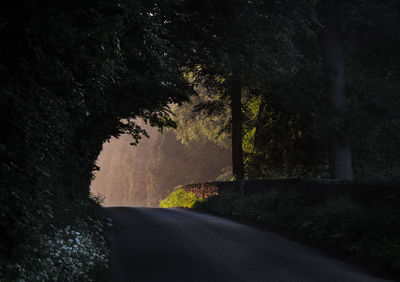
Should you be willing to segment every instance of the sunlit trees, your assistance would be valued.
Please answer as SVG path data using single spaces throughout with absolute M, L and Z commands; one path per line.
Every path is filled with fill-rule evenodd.
M 234 176 L 239 180 L 244 178 L 243 152 L 242 137 L 243 139 L 242 90 L 254 83 L 254 78 L 263 66 L 266 58 L 259 55 L 260 52 L 268 53 L 268 47 L 263 46 L 269 42 L 263 37 L 272 35 L 256 29 L 257 18 L 262 18 L 266 15 L 257 13 L 257 7 L 260 3 L 255 3 L 244 1 L 230 1 L 223 3 L 206 0 L 202 1 L 186 1 L 184 8 L 190 16 L 190 21 L 182 23 L 175 39 L 182 44 L 189 43 L 189 49 L 187 61 L 185 67 L 194 74 L 195 82 L 204 86 L 209 91 L 226 99 L 229 103 L 231 118 L 230 130 L 232 151 L 232 167 Z M 208 111 L 225 111 L 224 107 L 219 109 L 214 105 L 208 104 Z
M 189 50 L 187 61 L 191 69 L 210 92 L 227 97 L 230 104 L 232 118 L 231 125 L 232 148 L 237 148 L 235 140 L 242 140 L 236 132 L 240 131 L 242 136 L 250 134 L 241 130 L 243 116 L 233 109 L 238 109 L 239 94 L 243 103 L 243 91 L 262 96 L 261 109 L 266 106 L 273 112 L 284 112 L 287 118 L 278 117 L 283 122 L 278 126 L 281 136 L 285 136 L 285 119 L 302 133 L 301 145 L 295 142 L 284 142 L 289 148 L 293 145 L 308 154 L 298 155 L 299 163 L 311 158 L 314 169 L 307 165 L 305 170 L 315 170 L 311 175 L 326 176 L 325 159 L 329 162 L 330 177 L 337 179 L 353 179 L 353 168 L 359 172 L 373 166 L 373 161 L 363 162 L 364 156 L 358 152 L 367 150 L 369 145 L 363 141 L 381 131 L 377 125 L 372 123 L 366 124 L 358 113 L 359 107 L 370 99 L 362 85 L 377 80 L 366 68 L 360 69 L 370 58 L 355 55 L 390 49 L 397 44 L 396 31 L 399 25 L 397 21 L 398 5 L 395 1 L 315 1 L 241 1 L 227 2 L 222 5 L 205 0 L 195 2 L 187 1 L 185 8 L 192 21 L 185 22 L 184 28 L 178 30 L 177 42 L 186 42 Z M 381 114 L 379 120 L 386 119 L 386 125 L 382 123 L 380 128 L 388 129 L 387 124 L 395 124 L 396 116 L 391 114 L 393 110 L 388 100 L 396 101 L 396 95 L 380 94 L 386 98 L 376 102 L 382 108 L 391 109 L 385 114 Z M 386 89 L 395 89 L 396 82 L 385 79 L 385 73 L 392 78 L 394 62 L 390 62 L 379 70 Z M 234 172 L 241 170 L 237 161 L 242 159 L 240 150 L 233 149 Z M 259 144 L 268 144 L 271 136 L 256 134 Z M 376 58 L 392 57 L 397 55 L 391 52 L 373 53 Z M 208 109 L 217 113 L 219 103 L 208 103 Z M 356 151 L 355 164 L 352 160 L 351 147 Z M 364 107 L 364 116 L 375 115 Z M 376 145 L 383 140 L 373 137 Z M 258 129 L 264 128 L 259 121 Z M 369 127 L 371 132 L 364 131 Z

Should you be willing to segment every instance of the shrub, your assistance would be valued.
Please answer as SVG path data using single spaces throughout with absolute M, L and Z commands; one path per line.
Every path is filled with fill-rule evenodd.
M 107 257 L 105 252 L 106 246 L 105 241 L 91 233 L 87 232 L 87 228 L 81 228 L 79 232 L 68 226 L 63 229 L 57 230 L 51 235 L 43 235 L 39 244 L 30 254 L 26 255 L 22 261 L 7 266 L 9 271 L 14 272 L 18 280 L 28 281 L 32 280 L 37 281 L 99 281 L 96 279 L 103 278 L 99 275 L 104 273 L 102 267 L 107 268 Z
M 173 207 L 179 207 L 192 208 L 194 204 L 198 201 L 201 201 L 202 199 L 195 196 L 192 192 L 188 192 L 182 188 L 178 187 L 178 188 L 168 195 L 165 199 L 160 202 L 160 207 L 164 208 Z
M 31 229 L 32 239 L 20 249 L 15 250 L 14 258 L 0 268 L 0 281 L 106 281 L 108 269 L 108 245 L 105 238 L 106 218 L 96 198 L 91 200 L 76 200 L 70 204 L 69 210 L 64 210 L 65 214 L 46 214 L 48 225 L 39 225 L 35 226 Z M 38 223 L 44 219 L 37 219 Z

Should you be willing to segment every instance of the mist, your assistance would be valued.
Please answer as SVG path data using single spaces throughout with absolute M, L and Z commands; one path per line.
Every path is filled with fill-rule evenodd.
M 177 186 L 189 183 L 229 179 L 231 178 L 231 155 L 230 150 L 221 147 L 210 141 L 194 142 L 183 144 L 176 136 L 176 131 L 171 129 L 164 130 L 163 134 L 159 133 L 156 129 L 142 123 L 143 128 L 149 133 L 150 138 L 143 137 L 137 146 L 129 145 L 133 140 L 130 135 L 125 134 L 104 143 L 102 151 L 98 157 L 97 164 L 100 170 L 95 172 L 95 177 L 91 184 L 91 193 L 99 194 L 104 198 L 103 206 L 158 206 L 160 201 Z

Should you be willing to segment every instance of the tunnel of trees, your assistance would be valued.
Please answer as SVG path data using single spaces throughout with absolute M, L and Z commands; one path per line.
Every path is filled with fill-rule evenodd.
M 1 273 L 11 279 L 31 277 L 44 269 L 39 259 L 49 257 L 50 242 L 57 242 L 57 236 L 72 236 L 69 229 L 85 231 L 88 238 L 101 236 L 105 220 L 98 205 L 90 196 L 90 184 L 103 143 L 124 133 L 131 134 L 135 144 L 148 134 L 135 121 L 140 118 L 145 124 L 160 128 L 178 128 L 174 131 L 166 130 L 165 139 L 172 131 L 179 142 L 210 142 L 221 149 L 231 149 L 233 176 L 238 180 L 254 177 L 329 177 L 337 179 L 396 178 L 400 175 L 400 141 L 399 49 L 400 45 L 399 2 L 392 0 L 356 0 L 352 1 L 318 0 L 283 1 L 135 0 L 108 1 L 102 0 L 62 1 L 19 0 L 1 3 L 0 15 L 0 131 L 1 184 L 0 199 L 0 253 Z M 67 265 L 50 261 L 44 275 L 71 271 Z M 103 273 L 87 264 L 87 272 L 96 275 Z M 90 281 L 83 269 L 77 278 Z

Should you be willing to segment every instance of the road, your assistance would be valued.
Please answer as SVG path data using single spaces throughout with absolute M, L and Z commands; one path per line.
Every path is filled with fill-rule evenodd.
M 273 233 L 227 219 L 201 213 L 179 209 L 113 207 L 107 209 L 108 216 L 113 220 L 113 226 L 110 233 L 111 245 L 111 281 L 166 282 L 164 281 L 200 282 L 254 282 L 261 281 L 276 282 L 287 281 L 326 282 L 333 281 L 337 282 L 358 281 L 362 282 L 377 281 L 388 281 L 368 275 L 365 271 L 328 257 L 312 248 L 300 244 Z

